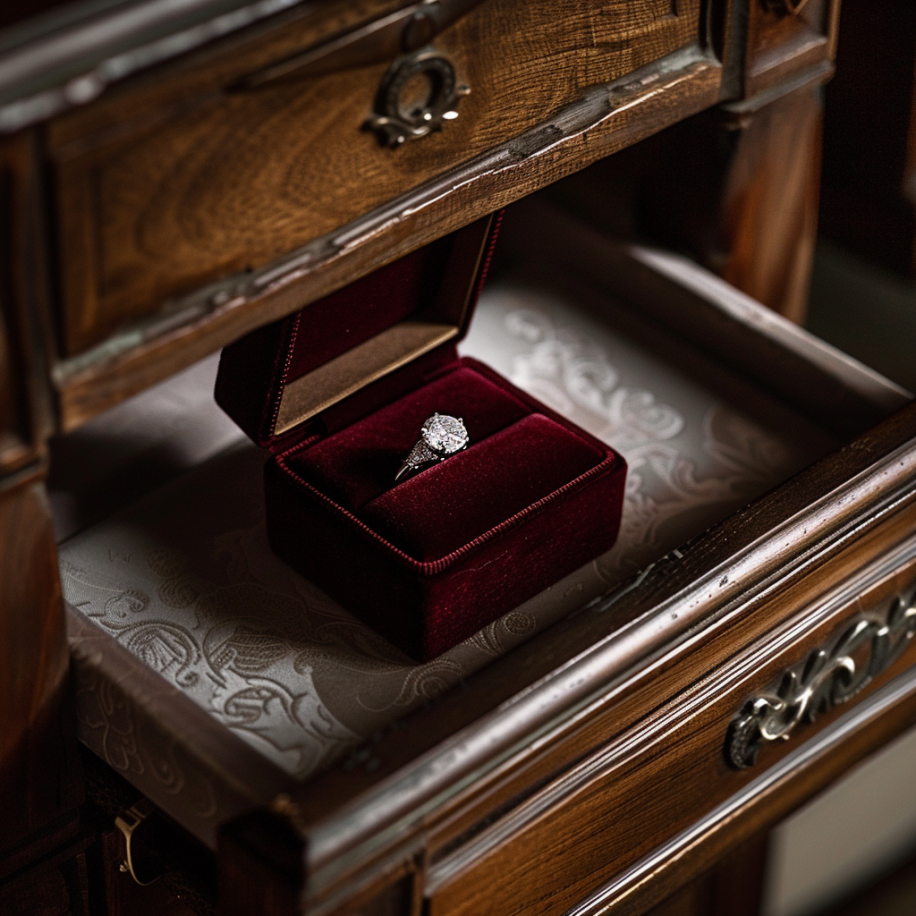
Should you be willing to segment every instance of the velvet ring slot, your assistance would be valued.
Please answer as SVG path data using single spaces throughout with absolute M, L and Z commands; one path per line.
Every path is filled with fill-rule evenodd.
M 265 469 L 266 517 L 271 547 L 288 563 L 414 658 L 427 659 L 443 652 L 613 546 L 619 528 L 626 466 L 619 454 L 476 360 L 458 357 L 456 349 L 481 284 L 494 234 L 487 220 L 437 243 L 437 250 L 416 253 L 358 282 L 364 293 L 350 289 L 259 332 L 225 350 L 216 395 L 226 410 L 273 454 Z M 360 301 L 379 302 L 394 325 L 419 312 L 460 317 L 460 324 L 444 343 L 405 360 L 391 359 L 389 368 L 367 380 L 348 378 L 346 391 L 325 390 L 325 381 L 336 373 L 325 371 L 321 380 L 323 409 L 281 430 L 277 428 L 285 390 L 298 389 L 297 404 L 313 372 L 341 355 L 333 345 L 310 339 L 334 326 L 359 328 Z M 425 419 L 437 411 L 463 418 L 471 438 L 468 448 L 395 485 L 394 477 Z M 380 353 L 394 340 L 374 311 L 373 335 L 353 334 L 359 344 Z M 389 305 L 376 288 L 393 275 L 406 302 Z M 238 373 L 261 376 L 261 394 L 240 384 Z M 324 352 L 318 365 L 307 355 L 312 348 Z

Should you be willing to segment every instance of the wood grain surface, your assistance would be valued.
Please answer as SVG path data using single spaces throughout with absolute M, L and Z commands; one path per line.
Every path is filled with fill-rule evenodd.
M 4 815 L 0 820 L 0 850 L 14 845 L 77 805 L 80 797 L 79 770 L 73 759 L 74 741 L 70 707 L 66 701 L 68 660 L 55 545 L 42 481 L 33 474 L 23 480 L 6 481 L 0 488 L 0 689 L 0 791 Z
M 575 2 L 522 4 L 489 0 L 434 39 L 434 48 L 448 56 L 473 92 L 459 107 L 460 117 L 438 133 L 395 150 L 382 149 L 373 134 L 362 129 L 387 63 L 311 77 L 293 75 L 256 88 L 233 89 L 247 73 L 241 59 L 232 72 L 214 62 L 222 80 L 182 75 L 185 90 L 175 99 L 175 87 L 163 80 L 160 108 L 137 115 L 128 92 L 103 127 L 96 112 L 86 118 L 91 134 L 78 131 L 79 112 L 68 117 L 73 123 L 50 130 L 63 270 L 63 324 L 66 351 L 73 355 L 102 340 L 127 321 L 158 311 L 164 304 L 218 278 L 256 268 L 351 221 L 391 199 L 542 122 L 590 86 L 606 84 L 698 39 L 699 0 L 679 3 L 675 14 L 670 0 L 635 0 L 611 6 Z
M 330 235 L 322 237 L 258 272 L 234 276 L 179 303 L 174 314 L 159 315 L 56 367 L 61 426 L 65 431 L 188 365 L 260 325 L 286 315 L 422 245 L 494 211 L 592 161 L 643 138 L 675 120 L 710 106 L 718 96 L 721 74 L 719 66 L 689 49 L 618 82 L 597 88 L 561 109 L 548 121 L 389 202 Z
M 821 78 L 761 107 L 736 105 L 730 112 L 724 128 L 732 133 L 733 152 L 721 177 L 723 193 L 720 231 L 727 254 L 719 274 L 730 283 L 789 318 L 802 324 L 805 316 L 816 237 L 822 120 Z

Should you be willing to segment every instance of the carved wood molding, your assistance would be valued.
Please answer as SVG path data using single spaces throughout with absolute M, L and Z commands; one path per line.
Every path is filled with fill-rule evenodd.
M 817 716 L 851 699 L 888 668 L 901 654 L 916 631 L 916 586 L 911 586 L 904 594 L 893 596 L 881 616 L 860 619 L 847 627 L 831 646 L 818 648 L 811 652 L 803 663 L 784 671 L 776 691 L 761 693 L 748 700 L 739 716 L 731 723 L 726 740 L 726 756 L 730 764 L 739 769 L 752 767 L 763 744 L 787 738 L 801 722 L 813 722 Z

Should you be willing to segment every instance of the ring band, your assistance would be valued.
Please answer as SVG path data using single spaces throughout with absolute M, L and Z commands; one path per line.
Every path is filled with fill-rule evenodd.
M 421 436 L 401 465 L 395 477 L 396 483 L 466 448 L 470 439 L 462 418 L 435 413 L 424 422 L 421 429 Z

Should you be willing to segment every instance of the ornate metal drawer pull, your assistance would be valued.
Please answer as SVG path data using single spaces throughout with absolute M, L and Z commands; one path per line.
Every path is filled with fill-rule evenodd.
M 441 129 L 442 123 L 458 117 L 457 106 L 462 97 L 470 93 L 470 87 L 458 83 L 454 67 L 448 59 L 432 49 L 428 49 L 398 58 L 384 74 L 377 94 L 373 112 L 363 126 L 376 131 L 381 141 L 390 146 L 397 146 L 411 139 L 418 139 Z M 411 110 L 407 110 L 400 95 L 408 82 L 415 76 L 424 77 L 428 84 L 428 93 L 424 102 Z
M 901 654 L 916 630 L 916 607 L 913 603 L 913 594 L 895 597 L 887 611 L 886 622 L 869 619 L 859 620 L 844 631 L 831 649 L 821 648 L 812 651 L 802 665 L 785 671 L 775 692 L 762 693 L 748 701 L 739 716 L 731 723 L 726 741 L 726 757 L 736 768 L 747 768 L 755 763 L 758 752 L 764 743 L 787 738 L 801 721 L 812 722 L 820 714 L 848 701 L 891 665 Z

